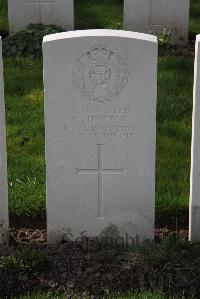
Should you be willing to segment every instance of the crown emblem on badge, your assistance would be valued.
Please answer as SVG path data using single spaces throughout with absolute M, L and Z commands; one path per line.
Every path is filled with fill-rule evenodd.
M 98 46 L 93 47 L 88 53 L 91 60 L 94 61 L 99 61 L 107 63 L 109 60 L 109 58 L 112 52 L 109 49 L 102 45 L 98 45 Z

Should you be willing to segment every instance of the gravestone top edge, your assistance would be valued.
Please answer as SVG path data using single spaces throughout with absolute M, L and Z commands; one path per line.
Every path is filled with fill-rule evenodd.
M 92 30 L 83 30 L 71 31 L 59 33 L 48 35 L 43 37 L 43 43 L 45 43 L 58 40 L 71 38 L 88 37 L 114 37 L 118 37 L 134 39 L 147 41 L 158 44 L 158 40 L 157 37 L 149 34 L 147 34 L 135 32 L 121 30 L 103 29 L 94 29 Z
M 196 41 L 199 42 L 200 42 L 200 34 L 196 35 Z

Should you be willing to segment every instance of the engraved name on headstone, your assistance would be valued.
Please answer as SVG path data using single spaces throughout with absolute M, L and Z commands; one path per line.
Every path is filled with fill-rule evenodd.
M 74 238 L 80 237 L 82 232 L 89 236 L 98 236 L 110 231 L 115 232 L 112 238 L 130 236 L 134 239 L 137 235 L 140 239 L 153 238 L 154 227 L 155 165 L 156 113 L 156 80 L 157 58 L 157 37 L 143 34 L 111 30 L 87 30 L 45 36 L 43 44 L 45 97 L 46 158 L 47 172 L 47 219 L 48 239 L 49 243 L 60 241 L 68 235 Z

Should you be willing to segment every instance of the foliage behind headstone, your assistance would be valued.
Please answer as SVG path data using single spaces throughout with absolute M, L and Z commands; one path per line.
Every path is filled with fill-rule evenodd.
M 20 56 L 34 58 L 40 57 L 42 54 L 42 41 L 44 36 L 47 35 L 65 31 L 61 28 L 53 25 L 49 26 L 40 24 L 36 24 L 36 25 L 31 24 L 24 30 L 16 33 L 9 36 L 4 40 L 3 47 L 3 53 L 4 57 L 13 57 Z

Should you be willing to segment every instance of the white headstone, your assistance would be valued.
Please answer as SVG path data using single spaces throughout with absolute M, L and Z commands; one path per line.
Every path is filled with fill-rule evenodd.
M 49 243 L 59 241 L 68 236 L 79 237 L 83 232 L 88 236 L 107 236 L 112 232 L 112 238 L 130 236 L 134 239 L 137 235 L 140 239 L 153 238 L 154 230 L 155 178 L 155 166 L 157 75 L 157 38 L 153 36 L 130 32 L 110 30 L 86 30 L 50 35 L 45 37 L 43 43 L 45 99 L 46 153 L 47 177 L 47 226 Z
M 6 244 L 8 240 L 8 196 L 7 175 L 7 163 L 6 146 L 5 125 L 5 114 L 4 95 L 3 72 L 2 51 L 2 46 L 1 37 L 0 40 L 0 245 Z
M 190 0 L 124 0 L 124 28 L 127 30 L 131 30 L 146 33 L 154 34 L 158 35 L 160 34 L 167 33 L 171 34 L 170 39 L 171 44 L 186 44 L 188 40 L 189 12 Z
M 66 30 L 73 30 L 74 26 L 74 0 L 8 0 L 9 28 L 10 32 L 16 32 L 24 29 L 30 24 L 36 24 L 41 23 L 45 25 L 56 25 L 61 27 Z
M 190 235 L 190 240 L 195 241 L 200 241 L 200 35 L 198 35 L 196 39 L 196 46 L 194 76 L 194 80 L 193 103 L 193 122 L 192 139 L 191 162 L 191 171 L 190 192 L 190 229 L 189 227 Z

